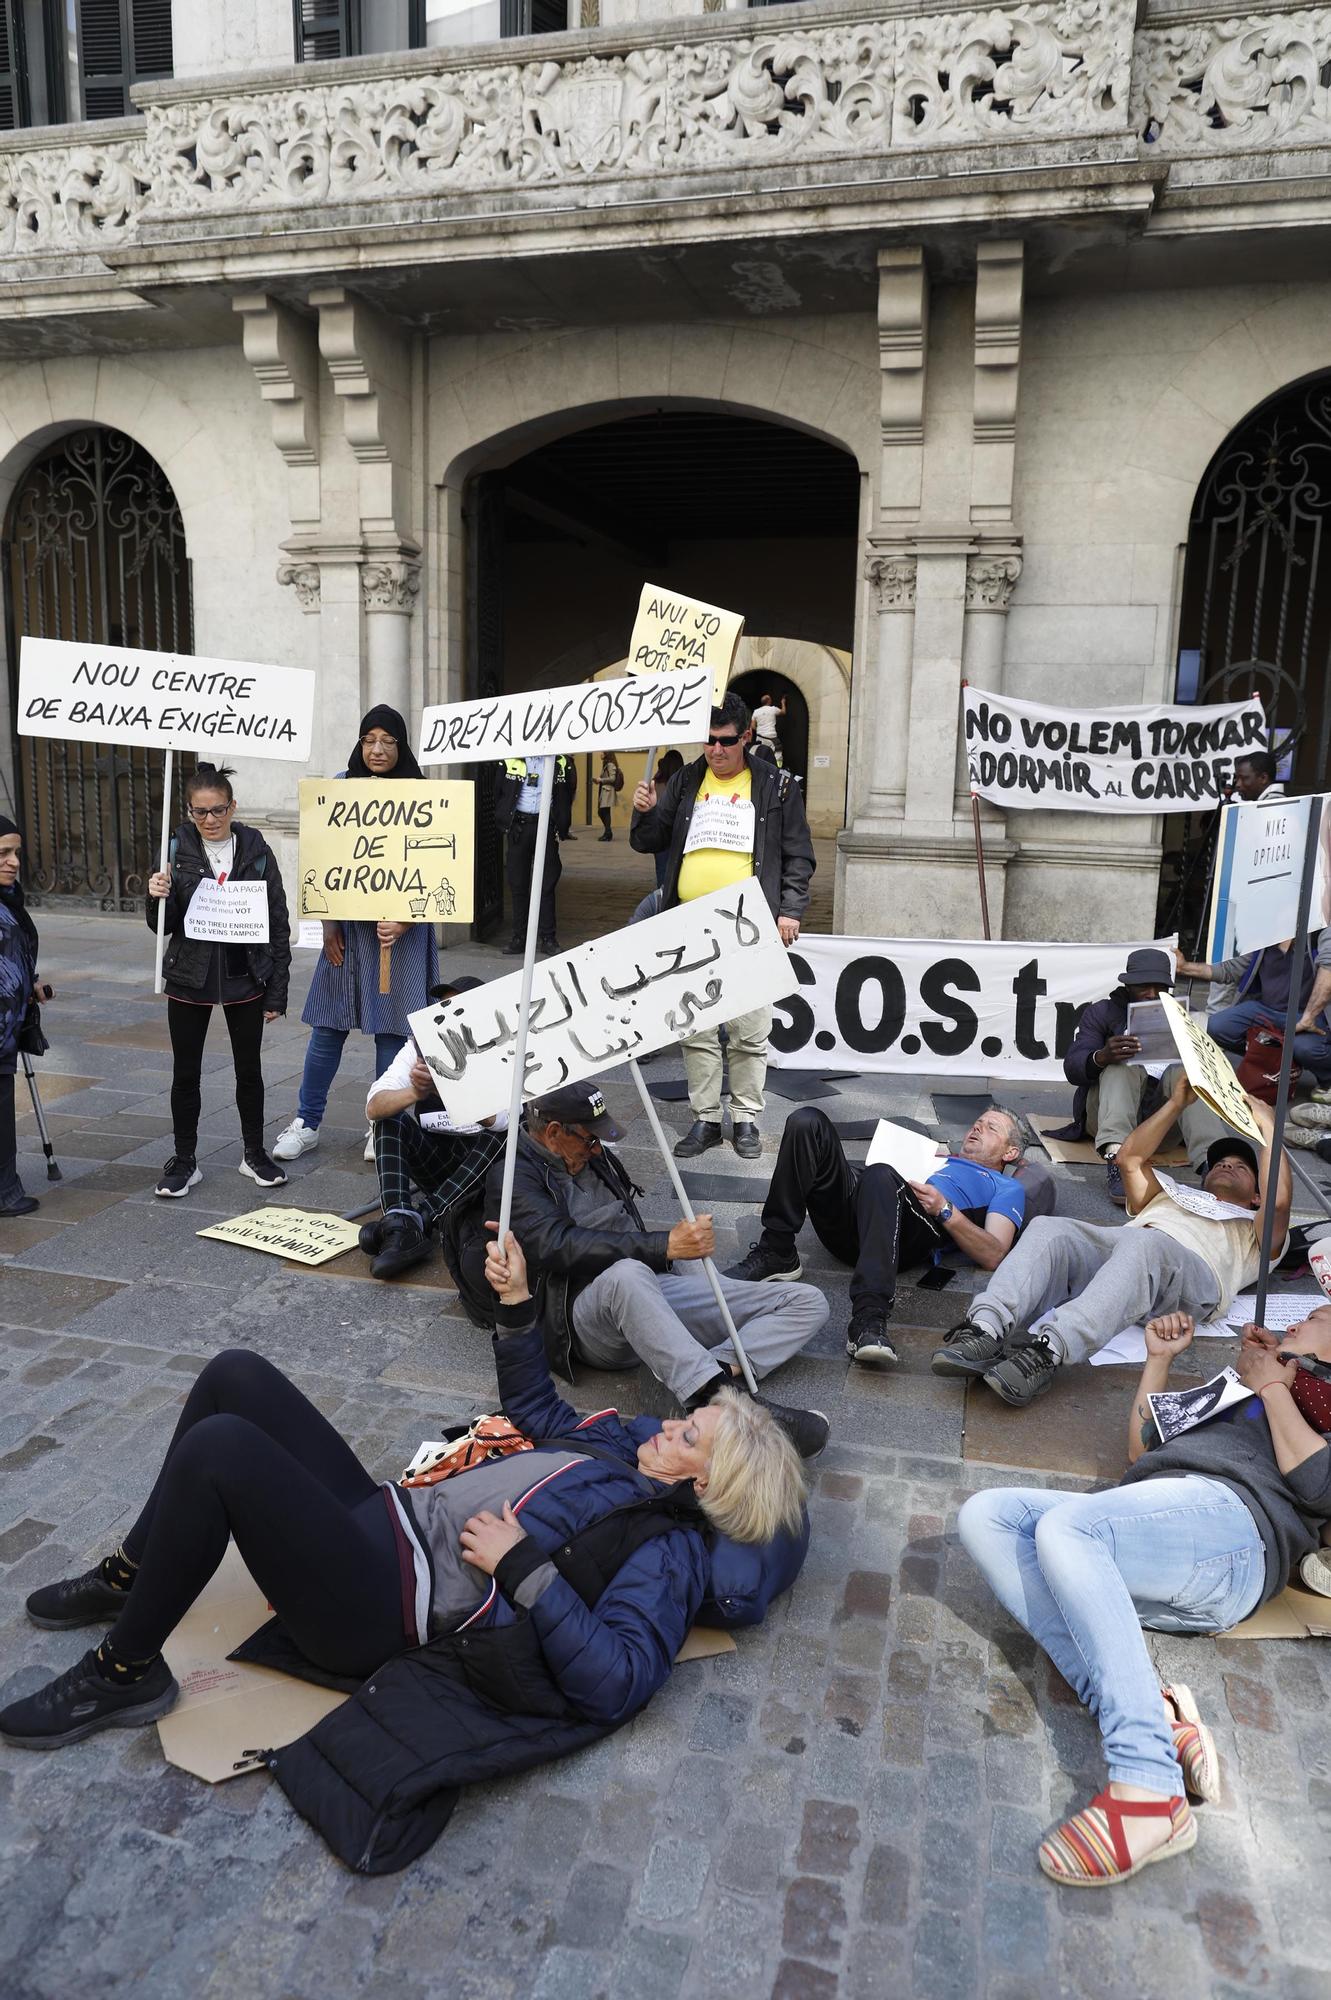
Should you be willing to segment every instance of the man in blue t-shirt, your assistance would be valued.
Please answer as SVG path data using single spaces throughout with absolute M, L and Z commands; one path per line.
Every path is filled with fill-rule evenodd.
M 1022 1157 L 1022 1132 L 1017 1115 L 993 1105 L 976 1120 L 960 1146 L 925 1183 L 909 1183 L 885 1163 L 857 1168 L 849 1163 L 831 1120 L 817 1108 L 803 1107 L 788 1117 L 762 1217 L 762 1235 L 726 1276 L 752 1282 L 793 1282 L 803 1271 L 794 1240 L 807 1218 L 827 1250 L 854 1269 L 850 1289 L 851 1313 L 846 1339 L 847 1353 L 860 1364 L 883 1369 L 895 1365 L 898 1357 L 887 1335 L 899 1266 L 931 1259 L 938 1248 L 957 1248 L 983 1270 L 995 1270 L 1015 1240 L 1026 1213 L 1023 1184 L 1003 1171 Z

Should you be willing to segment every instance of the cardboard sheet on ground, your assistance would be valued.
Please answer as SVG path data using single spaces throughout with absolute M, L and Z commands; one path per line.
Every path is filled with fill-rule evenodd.
M 17 733 L 163 750 L 193 750 L 220 764 L 241 757 L 309 761 L 316 675 L 312 670 L 26 636 L 21 639 Z
M 905 1181 L 923 1182 L 939 1168 L 944 1157 L 939 1142 L 886 1119 L 879 1119 L 866 1156 L 865 1165 L 885 1164 L 892 1167 Z
M 1187 1077 L 1198 1097 L 1233 1128 L 1256 1142 L 1259 1148 L 1265 1144 L 1265 1137 L 1253 1114 L 1226 1054 L 1198 1024 L 1192 1021 L 1182 1006 L 1169 995 L 1161 994 L 1160 1002 L 1172 1027 Z
M 1331 1638 L 1331 1599 L 1307 1590 L 1295 1582 L 1250 1617 L 1224 1635 L 1226 1639 L 1290 1639 Z
M 1066 1141 L 1053 1138 L 1050 1133 L 1067 1125 L 1067 1116 L 1047 1114 L 1028 1114 L 1028 1120 L 1050 1158 L 1058 1163 L 1104 1165 L 1092 1140 Z M 1187 1155 L 1185 1147 L 1174 1145 L 1157 1154 L 1152 1162 L 1154 1166 L 1187 1164 Z
M 758 883 L 748 879 L 539 963 L 534 972 L 525 1083 L 527 1098 L 585 1078 L 790 994 L 796 976 Z M 438 1095 L 454 1124 L 474 1122 L 508 1106 L 523 975 L 516 971 L 451 1001 L 409 1015 L 410 1031 L 437 1080 Z
M 305 918 L 415 923 L 470 922 L 473 914 L 475 785 L 470 781 L 418 780 L 327 780 L 315 778 L 300 781 L 300 917 Z
M 427 707 L 423 712 L 418 758 L 421 763 L 457 763 L 504 760 L 509 757 L 580 753 L 597 748 L 644 749 L 661 742 L 696 742 L 707 736 L 712 702 L 711 671 L 700 664 L 680 672 L 635 677 Z
M 743 616 L 648 583 L 643 586 L 631 636 L 627 663 L 630 674 L 658 674 L 701 666 L 711 670 L 714 705 L 721 704 L 744 625 Z M 700 733 L 706 736 L 706 724 Z
M 322 1264 L 358 1246 L 359 1226 L 332 1214 L 306 1211 L 286 1206 L 265 1206 L 196 1232 L 198 1236 L 233 1244 L 311 1266 Z
M 219 881 L 206 878 L 199 881 L 185 913 L 184 932 L 188 938 L 225 944 L 265 943 L 269 938 L 269 913 L 266 881 Z
M 1317 849 L 1308 927 L 1314 935 L 1331 921 L 1331 793 L 1317 795 L 1229 805 L 1223 811 L 1216 847 L 1205 958 L 1212 963 L 1293 937 L 1296 923 L 1309 812 L 1317 817 Z

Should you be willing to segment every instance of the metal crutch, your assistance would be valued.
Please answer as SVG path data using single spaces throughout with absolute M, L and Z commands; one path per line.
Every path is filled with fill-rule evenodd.
M 32 1101 L 34 1113 L 47 1163 L 47 1180 L 56 1181 L 63 1179 L 61 1170 L 56 1162 L 40 1096 L 38 1084 L 31 1057 L 22 1051 L 22 1062 Z

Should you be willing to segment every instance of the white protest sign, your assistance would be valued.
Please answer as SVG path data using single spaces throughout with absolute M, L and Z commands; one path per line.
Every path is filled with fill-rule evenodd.
M 23 636 L 21 643 L 18 734 L 206 753 L 219 764 L 229 755 L 305 762 L 309 757 L 316 676 L 311 670 L 194 657 L 169 653 Z
M 1308 926 L 1314 934 L 1331 921 L 1331 793 L 1306 797 L 1230 805 L 1223 813 L 1213 873 L 1210 923 L 1206 947 L 1207 961 L 1215 963 L 1295 936 L 1306 833 L 1310 811 L 1319 817 L 1317 852 Z
M 707 735 L 712 703 L 711 677 L 703 667 L 681 672 L 583 684 L 557 689 L 446 704 L 424 709 L 417 759 L 422 763 L 456 763 L 574 753 L 594 748 L 646 748 L 662 740 L 694 741 Z
M 765 899 L 754 881 L 717 891 L 537 964 L 533 979 L 524 1095 L 540 1095 L 762 1006 L 791 991 L 795 975 Z M 454 1124 L 471 1123 L 506 1107 L 510 1092 L 523 976 L 517 971 L 452 1000 L 409 1015 L 410 1031 L 435 1078 L 438 1095 Z
M 1157 1168 L 1152 1171 L 1161 1189 L 1173 1203 L 1188 1213 L 1200 1218 L 1222 1222 L 1233 1221 L 1254 1222 L 1256 1211 L 1216 1197 L 1203 1188 L 1185 1187 Z
M 879 1119 L 866 1156 L 865 1165 L 885 1164 L 890 1166 L 906 1181 L 924 1182 L 941 1167 L 942 1155 L 938 1142 L 887 1119 Z
M 1246 1095 L 1225 1052 L 1171 995 L 1161 994 L 1160 1002 L 1171 1025 L 1188 1080 L 1197 1096 L 1232 1127 L 1256 1142 L 1259 1148 L 1265 1145 L 1265 1135 L 1250 1109 Z
M 1255 697 L 1241 703 L 1207 706 L 1159 706 L 1064 709 L 963 688 L 964 731 L 971 792 L 1003 807 L 1122 813 L 1181 812 L 1219 804 L 1231 783 L 1235 759 L 1253 748 L 1265 748 L 1267 730 L 1261 702 Z
M 729 799 L 715 795 L 700 799 L 694 810 L 683 851 L 686 856 L 701 848 L 750 855 L 754 849 L 756 818 L 752 801 L 743 798 Z
M 266 943 L 269 939 L 269 909 L 266 881 L 219 882 L 205 877 L 198 883 L 185 913 L 184 932 L 187 937 L 202 941 L 225 944 Z
M 1116 988 L 1128 952 L 1152 940 L 1117 943 L 1034 943 L 818 936 L 805 933 L 789 954 L 799 991 L 777 1004 L 768 1060 L 775 1066 L 881 1073 L 918 1073 L 1066 1083 L 1062 1066 L 1085 1006 Z

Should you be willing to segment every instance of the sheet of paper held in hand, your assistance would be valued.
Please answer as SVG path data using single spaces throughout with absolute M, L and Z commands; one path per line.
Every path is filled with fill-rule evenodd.
M 944 1156 L 938 1142 L 887 1119 L 880 1119 L 866 1154 L 865 1165 L 885 1164 L 892 1167 L 904 1180 L 923 1183 L 940 1167 Z
M 1158 1001 L 1129 1002 L 1125 1034 L 1137 1039 L 1141 1046 L 1138 1054 L 1131 1058 L 1132 1065 L 1146 1068 L 1158 1076 L 1179 1060 L 1175 1039 L 1164 1010 Z
M 1195 1216 L 1216 1221 L 1242 1221 L 1252 1224 L 1257 1218 L 1257 1211 L 1216 1197 L 1204 1189 L 1182 1185 L 1156 1167 L 1153 1174 L 1161 1189 L 1178 1207 Z
M 1178 1053 L 1196 1095 L 1232 1127 L 1262 1147 L 1266 1144 L 1265 1136 L 1254 1116 L 1226 1054 L 1201 1027 L 1191 1020 L 1182 1006 L 1169 995 L 1161 995 L 1158 1002 L 1172 1028 Z
M 185 913 L 184 934 L 191 939 L 224 944 L 266 943 L 269 939 L 269 912 L 267 883 L 263 880 L 221 882 L 205 877 L 198 883 Z
M 1227 1367 L 1207 1382 L 1184 1389 L 1149 1393 L 1147 1399 L 1161 1441 L 1166 1442 L 1210 1420 L 1235 1404 L 1248 1400 L 1253 1393 L 1242 1382 L 1233 1368 Z
M 525 1095 L 531 1097 L 584 1078 L 786 996 L 795 988 L 796 975 L 759 885 L 750 878 L 537 964 L 532 989 Z M 409 1028 L 435 1078 L 439 1097 L 455 1125 L 477 1121 L 507 1107 L 523 975 L 517 971 L 449 1001 L 410 1014 Z
M 335 1215 L 283 1206 L 265 1206 L 197 1232 L 197 1236 L 223 1241 L 312 1266 L 323 1263 L 359 1245 L 359 1227 Z

